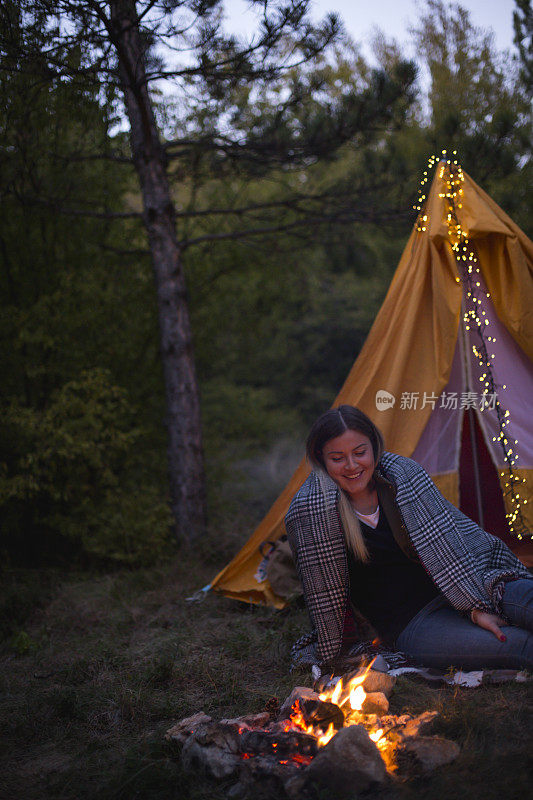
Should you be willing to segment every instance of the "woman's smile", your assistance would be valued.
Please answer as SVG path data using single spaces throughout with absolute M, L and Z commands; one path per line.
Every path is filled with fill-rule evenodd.
M 322 453 L 326 470 L 332 479 L 349 495 L 352 500 L 361 499 L 368 493 L 368 485 L 372 478 L 375 466 L 373 451 L 370 440 L 362 433 L 348 429 L 343 434 L 328 441 L 325 445 Z

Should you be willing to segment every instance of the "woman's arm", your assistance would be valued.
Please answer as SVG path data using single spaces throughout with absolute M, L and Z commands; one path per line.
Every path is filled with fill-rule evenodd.
M 325 497 L 311 475 L 293 500 L 285 519 L 285 527 L 304 593 L 304 597 L 312 625 L 317 635 L 317 659 L 321 665 L 334 661 L 341 647 L 347 597 L 347 570 L 345 541 L 335 504 L 326 509 Z
M 497 610 L 495 587 L 503 580 L 528 576 L 524 567 L 500 540 L 484 531 L 443 497 L 425 470 L 413 460 L 385 452 L 380 463 L 385 476 L 397 487 L 396 499 L 411 539 L 424 566 L 440 590 L 457 610 L 467 612 L 476 609 L 491 615 Z

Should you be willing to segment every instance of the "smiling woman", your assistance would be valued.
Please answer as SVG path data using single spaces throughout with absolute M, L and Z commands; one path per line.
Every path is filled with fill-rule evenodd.
M 501 541 L 482 530 L 442 496 L 425 471 L 413 460 L 383 451 L 383 436 L 369 418 L 356 407 L 343 405 L 324 414 L 314 423 L 307 441 L 307 456 L 314 470 L 293 499 L 285 523 L 314 631 L 295 644 L 292 657 L 296 664 L 318 664 L 323 671 L 334 670 L 336 662 L 349 653 L 361 652 L 362 643 L 349 638 L 348 631 L 353 629 L 353 613 L 355 609 L 371 623 L 385 646 L 401 650 L 417 663 L 442 668 L 452 665 L 470 669 L 486 667 L 532 668 L 533 659 L 533 580 L 524 566 Z
M 307 454 L 310 461 L 323 467 L 329 475 L 349 497 L 355 509 L 364 514 L 373 513 L 376 509 L 377 497 L 373 480 L 374 469 L 383 452 L 383 439 L 380 432 L 362 412 L 352 406 L 345 406 L 342 414 L 335 409 L 319 418 L 311 430 L 307 444 Z
M 371 481 L 375 466 L 375 461 L 371 443 L 365 435 L 353 430 L 347 430 L 342 434 L 327 442 L 323 450 L 324 463 L 328 473 L 348 495 L 355 509 L 365 514 L 370 514 L 376 512 L 377 494 Z

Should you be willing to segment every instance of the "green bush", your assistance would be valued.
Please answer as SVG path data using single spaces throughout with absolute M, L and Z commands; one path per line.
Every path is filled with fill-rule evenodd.
M 87 554 L 100 558 L 129 562 L 152 561 L 166 548 L 170 519 L 163 492 L 136 454 L 145 434 L 136 424 L 135 411 L 122 389 L 114 385 L 108 371 L 98 368 L 83 372 L 52 395 L 49 404 L 42 410 L 25 407 L 13 400 L 4 408 L 0 425 L 0 449 L 4 455 L 0 465 L 0 520 L 2 524 L 1 543 L 9 558 L 28 564 L 32 554 L 48 554 L 53 560 L 54 550 L 63 555 Z

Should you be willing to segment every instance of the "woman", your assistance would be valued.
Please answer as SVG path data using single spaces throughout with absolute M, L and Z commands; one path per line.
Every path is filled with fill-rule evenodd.
M 348 633 L 351 607 L 369 620 L 384 645 L 402 651 L 417 663 L 436 668 L 533 668 L 533 580 L 525 567 L 499 539 L 482 530 L 442 496 L 425 471 L 413 460 L 383 451 L 382 434 L 362 411 L 345 404 L 324 414 L 314 423 L 307 441 L 307 457 L 315 469 L 292 500 L 285 523 L 314 632 L 298 641 L 292 653 L 296 664 L 318 664 L 323 672 L 332 670 L 349 648 Z

